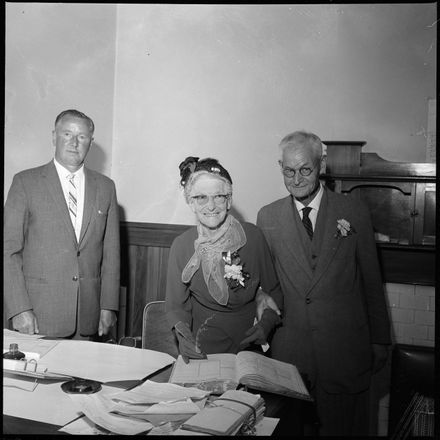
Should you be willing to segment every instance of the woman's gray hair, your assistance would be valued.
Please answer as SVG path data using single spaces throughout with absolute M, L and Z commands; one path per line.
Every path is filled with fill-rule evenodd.
M 291 146 L 305 146 L 311 149 L 315 160 L 317 162 L 322 158 L 323 152 L 322 142 L 320 138 L 316 135 L 310 132 L 305 131 L 296 131 L 285 136 L 281 141 L 279 145 L 279 149 L 280 159 L 282 162 L 284 150 L 288 147 Z
M 227 194 L 232 195 L 233 189 L 232 185 L 230 181 L 219 174 L 210 172 L 205 170 L 201 170 L 192 173 L 189 177 L 184 187 L 184 196 L 187 203 L 189 204 L 191 200 L 191 194 L 192 188 L 194 184 L 200 176 L 204 175 L 208 175 L 221 181 L 225 183 L 227 189 L 226 190 Z

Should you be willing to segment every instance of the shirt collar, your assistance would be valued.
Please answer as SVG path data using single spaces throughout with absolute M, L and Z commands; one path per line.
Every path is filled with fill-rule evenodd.
M 73 173 L 62 165 L 54 158 L 54 163 L 58 173 L 61 177 L 66 178 L 70 175 L 73 174 L 76 176 L 80 177 L 84 175 L 84 164 L 82 164 L 80 168 L 76 171 Z
M 323 187 L 322 183 L 320 183 L 320 187 L 317 194 L 316 195 L 313 199 L 307 206 L 318 211 L 321 201 L 323 194 Z M 301 211 L 306 205 L 297 200 L 292 196 L 295 206 L 298 211 Z

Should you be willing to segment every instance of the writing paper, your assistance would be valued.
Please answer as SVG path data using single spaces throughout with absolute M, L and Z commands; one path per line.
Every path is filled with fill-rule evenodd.
M 51 372 L 103 382 L 110 382 L 126 380 L 139 380 L 173 363 L 175 359 L 168 354 L 155 351 L 112 344 L 73 340 L 62 340 L 50 351 L 43 358 L 44 363 Z
M 160 383 L 148 380 L 131 390 L 119 392 L 111 396 L 112 400 L 118 400 L 132 404 L 151 404 L 168 401 L 184 400 L 188 398 L 197 399 L 201 399 L 207 396 L 210 392 L 203 391 L 196 388 L 185 387 L 169 383 Z
M 3 387 L 3 413 L 6 415 L 62 426 L 80 416 L 81 413 L 69 397 L 69 394 L 64 393 L 59 382 L 40 382 L 33 392 L 29 392 L 15 387 Z M 102 389 L 98 393 L 104 395 L 108 393 L 115 393 L 117 388 L 103 385 Z M 27 382 L 31 379 L 23 378 L 23 382 Z
M 85 395 L 77 394 L 70 394 L 69 396 L 79 410 L 86 415 L 89 420 L 106 429 L 114 433 L 122 435 L 136 435 L 149 430 L 154 426 L 150 423 L 139 419 L 129 418 L 115 414 L 109 413 L 115 405 L 108 397 L 96 394 Z

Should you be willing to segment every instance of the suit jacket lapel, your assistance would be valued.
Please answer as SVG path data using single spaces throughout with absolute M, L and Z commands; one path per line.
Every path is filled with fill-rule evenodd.
M 310 278 L 312 278 L 312 270 L 308 260 L 307 261 L 306 253 L 303 249 L 302 241 L 300 236 L 300 232 L 297 227 L 297 222 L 294 217 L 297 216 L 300 223 L 301 221 L 298 212 L 293 206 L 291 197 L 287 196 L 282 206 L 280 216 L 278 220 L 281 226 L 279 231 L 282 231 L 282 239 L 286 245 L 287 250 L 293 257 Z
M 94 208 L 97 194 L 97 188 L 95 179 L 91 175 L 88 169 L 84 167 L 85 185 L 84 208 L 82 225 L 81 229 L 79 242 L 81 243 L 83 240 L 91 220 L 91 216 Z
M 69 213 L 67 205 L 63 191 L 56 168 L 52 160 L 43 168 L 42 175 L 45 179 L 45 183 L 49 194 L 52 196 L 55 205 L 58 211 L 59 218 L 62 220 L 70 234 L 72 239 L 76 243 L 76 238 L 75 233 Z
M 316 268 L 314 272 L 312 281 L 308 290 L 309 292 L 319 280 L 332 260 L 340 244 L 340 240 L 335 239 L 335 235 L 337 228 L 338 210 L 337 201 L 333 199 L 333 195 L 326 187 L 324 193 L 319 210 L 315 231 L 318 242 L 321 242 L 319 253 L 319 257 Z

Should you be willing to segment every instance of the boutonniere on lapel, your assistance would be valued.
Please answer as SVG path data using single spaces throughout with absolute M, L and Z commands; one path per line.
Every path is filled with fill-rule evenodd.
M 335 239 L 336 238 L 346 237 L 355 233 L 357 232 L 355 230 L 348 221 L 344 219 L 341 219 L 337 220 L 337 231 L 335 235 Z
M 230 251 L 226 252 L 222 252 L 222 257 L 225 263 L 225 271 L 224 278 L 226 279 L 228 286 L 232 291 L 240 287 L 245 287 L 245 283 L 250 277 L 249 273 L 245 272 L 243 269 L 239 255 L 236 251 L 232 253 Z

